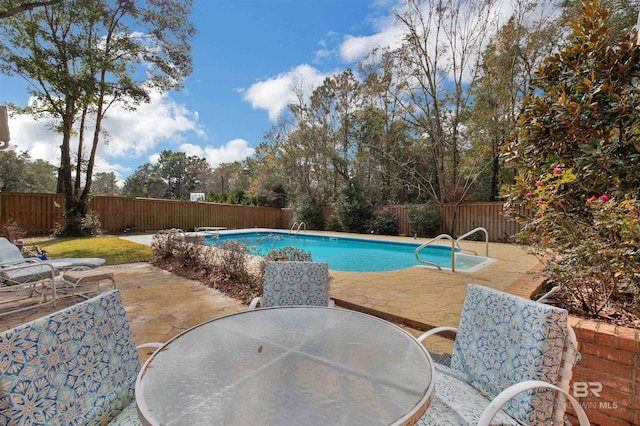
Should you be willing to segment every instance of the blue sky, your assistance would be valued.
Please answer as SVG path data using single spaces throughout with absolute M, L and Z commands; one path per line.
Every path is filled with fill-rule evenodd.
M 398 37 L 390 11 L 392 0 L 196 0 L 192 18 L 198 31 L 193 43 L 194 73 L 185 80 L 185 90 L 162 94 L 154 93 L 150 104 L 142 104 L 136 112 L 113 110 L 103 124 L 109 134 L 109 142 L 100 146 L 96 171 L 114 172 L 122 181 L 140 165 L 156 159 L 160 151 L 168 149 L 206 158 L 212 167 L 224 162 L 242 160 L 251 154 L 282 110 L 292 98 L 291 87 L 302 82 L 308 93 L 326 77 L 353 65 L 363 55 L 379 44 L 394 44 Z M 44 123 L 34 121 L 29 117 L 10 117 L 11 143 L 18 151 L 28 151 L 33 158 L 42 158 L 58 165 L 60 136 L 48 130 Z M 0 103 L 28 104 L 28 96 L 24 80 L 0 75 Z

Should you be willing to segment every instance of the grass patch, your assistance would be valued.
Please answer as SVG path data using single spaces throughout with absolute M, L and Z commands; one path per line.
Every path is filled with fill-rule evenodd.
M 152 248 L 147 246 L 135 243 L 115 237 L 94 237 L 92 238 L 64 239 L 57 238 L 40 240 L 30 242 L 26 240 L 26 247 L 34 243 L 42 250 L 46 251 L 46 255 L 50 258 L 77 257 L 97 257 L 106 259 L 106 265 L 122 264 L 129 263 L 151 261 L 154 256 L 154 252 Z

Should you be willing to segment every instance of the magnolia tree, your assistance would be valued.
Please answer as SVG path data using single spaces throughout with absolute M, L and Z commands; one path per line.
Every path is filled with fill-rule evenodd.
M 519 132 L 505 147 L 503 154 L 517 172 L 515 183 L 503 191 L 508 199 L 506 207 L 514 216 L 518 205 L 524 204 L 529 207 L 529 215 L 519 218 L 525 225 L 520 238 L 541 251 L 547 261 L 547 272 L 551 282 L 559 286 L 558 298 L 573 312 L 626 324 L 638 324 L 640 312 L 640 202 L 638 198 L 640 185 L 640 51 L 635 32 L 615 39 L 606 23 L 607 12 L 594 3 L 586 4 L 572 24 L 573 36 L 569 44 L 544 62 L 532 82 L 534 90 L 525 100 L 525 105 L 519 120 Z

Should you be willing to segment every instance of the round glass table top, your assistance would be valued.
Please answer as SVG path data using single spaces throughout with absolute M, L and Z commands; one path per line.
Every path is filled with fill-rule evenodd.
M 227 316 L 203 323 L 175 337 L 147 360 L 138 376 L 135 391 L 139 414 L 143 423 L 156 425 L 216 425 L 297 424 L 366 425 L 413 424 L 427 407 L 433 392 L 433 366 L 427 351 L 409 334 L 393 324 L 372 316 L 349 310 L 317 307 L 285 307 L 253 310 Z

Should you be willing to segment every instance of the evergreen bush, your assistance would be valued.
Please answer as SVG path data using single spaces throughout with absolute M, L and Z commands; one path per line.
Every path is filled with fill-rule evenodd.
M 638 138 L 640 127 L 640 93 L 638 86 L 640 71 L 640 51 L 636 43 L 637 34 L 633 32 L 616 39 L 607 24 L 607 12 L 595 3 L 584 3 L 583 9 L 571 25 L 574 33 L 571 43 L 546 60 L 532 81 L 532 93 L 525 100 L 519 120 L 519 134 L 506 145 L 505 158 L 517 169 L 515 184 L 505 190 L 507 212 L 525 223 L 520 239 L 532 245 L 547 259 L 547 273 L 551 283 L 559 288 L 557 297 L 571 312 L 623 324 L 640 325 L 640 203 L 638 199 L 640 184 L 640 145 Z M 525 217 L 517 217 L 519 204 L 527 205 L 531 213 Z
M 318 205 L 312 197 L 306 195 L 299 198 L 294 207 L 294 212 L 296 221 L 303 222 L 308 230 L 323 230 L 325 226 L 321 206 Z
M 364 233 L 369 222 L 373 215 L 373 209 L 370 201 L 362 189 L 361 185 L 356 180 L 352 180 L 341 193 L 336 202 L 336 216 L 340 225 L 345 232 L 360 233 Z
M 386 210 L 377 211 L 373 213 L 373 218 L 369 222 L 367 233 L 382 235 L 398 235 L 399 231 L 397 214 L 394 211 L 385 209 Z
M 438 203 L 434 201 L 430 201 L 425 204 L 420 206 L 415 206 L 408 209 L 407 214 L 410 227 L 411 233 L 420 237 L 434 237 L 441 227 L 442 219 Z

